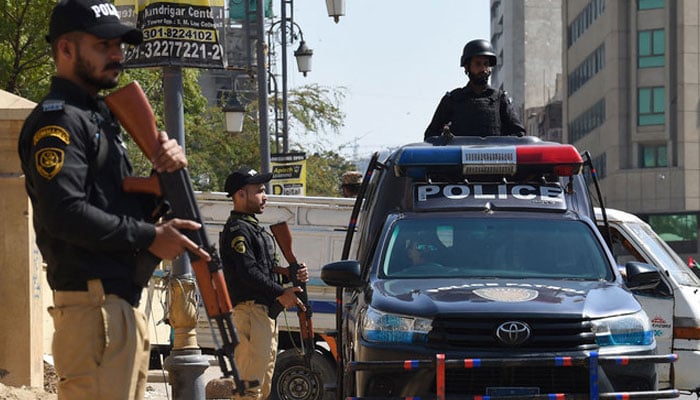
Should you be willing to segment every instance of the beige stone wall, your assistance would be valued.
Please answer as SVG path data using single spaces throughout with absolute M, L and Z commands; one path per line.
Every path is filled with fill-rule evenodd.
M 0 194 L 0 260 L 0 303 L 4 309 L 0 314 L 0 383 L 13 386 L 24 386 L 43 387 L 43 327 L 42 284 L 43 276 L 40 255 L 34 244 L 34 236 L 31 224 L 31 207 L 24 188 L 24 179 L 17 154 L 17 139 L 24 120 L 34 106 L 34 103 L 0 90 Z

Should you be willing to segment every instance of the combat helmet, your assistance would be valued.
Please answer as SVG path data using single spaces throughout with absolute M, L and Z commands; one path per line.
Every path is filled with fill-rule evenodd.
M 467 65 L 472 57 L 481 55 L 489 57 L 489 62 L 491 66 L 495 66 L 497 63 L 497 57 L 491 44 L 488 40 L 482 39 L 478 39 L 468 42 L 464 47 L 463 52 L 460 61 L 460 66 L 463 67 Z

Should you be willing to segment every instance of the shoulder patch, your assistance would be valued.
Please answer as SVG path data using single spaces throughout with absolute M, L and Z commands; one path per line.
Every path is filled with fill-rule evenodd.
M 42 104 L 42 110 L 45 112 L 50 112 L 63 110 L 65 102 L 62 100 L 45 100 Z
M 48 137 L 53 137 L 57 138 L 66 144 L 70 144 L 70 134 L 63 127 L 55 125 L 49 125 L 43 127 L 36 132 L 33 137 L 32 144 L 34 146 L 42 139 Z
M 246 252 L 245 239 L 243 236 L 235 236 L 231 242 L 231 248 L 238 253 L 242 254 Z
M 60 172 L 64 162 L 64 150 L 57 148 L 45 148 L 38 151 L 35 155 L 35 164 L 37 172 L 43 177 L 48 180 L 50 180 Z

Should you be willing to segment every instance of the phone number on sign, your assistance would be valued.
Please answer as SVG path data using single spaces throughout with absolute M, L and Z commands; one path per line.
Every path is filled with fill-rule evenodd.
M 152 27 L 144 29 L 143 32 L 144 40 L 148 41 L 151 40 L 165 39 L 176 40 L 188 40 L 202 42 L 216 42 L 216 31 L 191 28 Z
M 157 40 L 143 43 L 135 49 L 137 58 L 165 57 L 172 58 L 187 58 L 198 59 L 221 60 L 223 51 L 219 44 L 211 43 L 202 43 L 164 40 Z

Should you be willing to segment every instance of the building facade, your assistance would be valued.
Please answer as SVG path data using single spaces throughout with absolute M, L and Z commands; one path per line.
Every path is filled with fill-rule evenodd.
M 562 0 L 563 41 L 562 46 L 563 100 L 563 140 L 591 153 L 607 206 L 635 213 L 649 222 L 655 230 L 681 254 L 698 256 L 698 219 L 700 203 L 700 3 L 696 0 Z
M 492 70 L 491 86 L 505 89 L 512 99 L 514 109 L 519 112 L 521 119 L 525 121 L 538 110 L 545 106 L 556 93 L 556 75 L 562 71 L 561 60 L 561 0 L 491 0 L 490 5 L 491 31 L 491 41 L 498 57 L 498 65 Z

